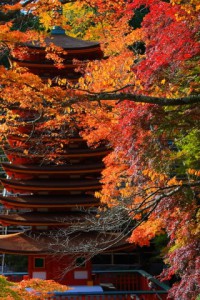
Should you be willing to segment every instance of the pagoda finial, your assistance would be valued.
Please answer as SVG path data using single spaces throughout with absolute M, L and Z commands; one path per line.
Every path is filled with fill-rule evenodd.
M 65 35 L 65 30 L 60 26 L 53 26 L 52 31 L 51 29 L 51 34 L 54 35 Z
M 65 30 L 61 27 L 63 26 L 54 25 L 51 31 L 51 34 L 54 35 L 65 35 Z M 60 14 L 58 15 L 63 15 L 63 10 L 61 5 L 58 10 L 57 8 L 57 12 Z M 62 5 L 62 1 L 60 0 L 60 1 Z

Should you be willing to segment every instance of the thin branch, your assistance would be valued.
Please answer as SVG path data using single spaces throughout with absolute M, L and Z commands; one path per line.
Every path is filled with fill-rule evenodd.
M 97 96 L 101 94 L 101 93 L 104 94 L 113 94 L 123 90 L 129 87 L 133 87 L 135 85 L 131 84 L 129 84 L 127 85 L 122 87 L 111 91 L 99 92 L 93 92 L 89 90 L 85 89 L 77 88 L 72 88 L 72 90 L 76 91 L 80 91 L 90 95 L 97 95 Z

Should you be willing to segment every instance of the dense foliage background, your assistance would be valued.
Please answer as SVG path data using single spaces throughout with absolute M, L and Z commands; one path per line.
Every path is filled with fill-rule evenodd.
M 60 79 L 60 86 L 54 86 L 52 82 L 45 83 L 39 78 L 14 64 L 8 69 L 8 59 L 5 67 L 0 68 L 1 88 L 0 94 L 1 122 L 1 142 L 4 147 L 6 135 L 14 130 L 18 116 L 11 114 L 10 108 L 14 106 L 23 109 L 39 111 L 41 116 L 35 120 L 35 126 L 39 126 L 37 122 L 43 118 L 43 126 L 38 127 L 42 133 L 57 134 L 58 140 L 63 132 L 63 124 L 68 124 L 73 120 L 80 129 L 82 136 L 94 147 L 103 142 L 113 150 L 104 160 L 105 166 L 102 176 L 103 187 L 101 193 L 96 193 L 103 205 L 112 212 L 113 207 L 124 207 L 134 222 L 132 234 L 129 238 L 129 242 L 141 245 L 148 245 L 155 236 L 166 233 L 169 239 L 165 260 L 169 267 L 162 276 L 169 278 L 175 273 L 179 275 L 180 281 L 175 284 L 171 290 L 171 295 L 176 299 L 195 300 L 199 292 L 200 263 L 199 250 L 199 203 L 200 199 L 199 182 L 199 138 L 200 134 L 199 121 L 199 72 L 199 13 L 200 7 L 197 0 L 173 0 L 169 1 L 155 0 L 114 1 L 94 0 L 61 1 L 51 0 L 25 1 L 21 2 L 17 1 L 1 1 L 2 17 L 0 27 L 0 47 L 3 63 L 16 46 L 30 40 L 37 40 L 41 35 L 48 34 L 53 25 L 62 25 L 68 34 L 81 38 L 101 41 L 104 59 L 88 63 L 78 83 L 74 85 L 66 80 Z M 59 59 L 60 49 L 55 49 L 49 57 L 62 69 L 62 60 Z M 52 159 L 50 151 L 45 157 Z M 59 12 L 62 6 L 62 18 Z

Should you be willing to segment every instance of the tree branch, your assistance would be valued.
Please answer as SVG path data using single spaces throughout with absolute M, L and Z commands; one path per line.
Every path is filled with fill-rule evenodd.
M 76 2 L 76 0 L 60 0 L 61 4 L 71 3 Z M 29 3 L 30 4 L 36 0 L 28 0 L 26 1 L 22 4 L 22 7 L 26 7 Z
M 77 95 L 77 97 L 71 99 L 63 103 L 63 105 L 68 105 L 76 103 L 81 100 L 97 101 L 98 102 L 103 100 L 107 100 L 109 101 L 114 100 L 118 103 L 123 102 L 121 101 L 127 100 L 138 103 L 144 103 L 155 104 L 161 106 L 171 106 L 188 105 L 200 103 L 200 95 L 192 95 L 184 97 L 176 98 L 170 98 L 156 97 L 143 95 L 139 95 L 128 93 L 109 93 L 111 92 L 97 94 L 91 93 L 87 91 L 85 95 Z

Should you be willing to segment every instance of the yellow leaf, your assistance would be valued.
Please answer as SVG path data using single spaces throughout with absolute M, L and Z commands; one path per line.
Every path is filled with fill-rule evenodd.
M 161 82 L 162 85 L 164 85 L 166 81 L 164 78 Z
M 25 155 L 28 155 L 28 150 L 25 149 L 23 152 Z

